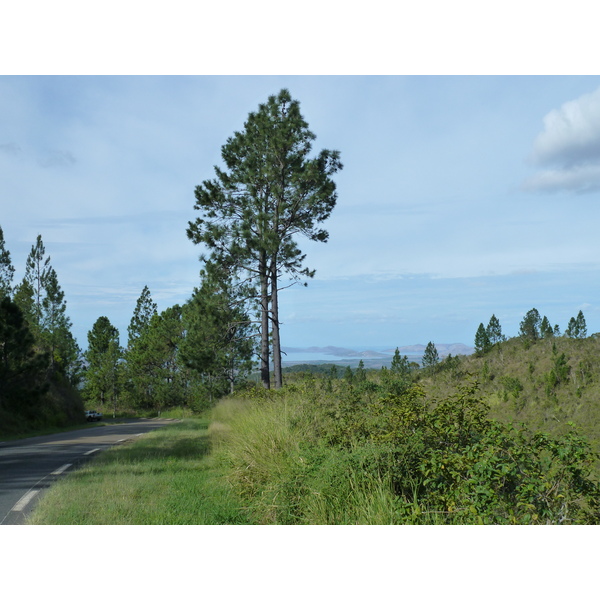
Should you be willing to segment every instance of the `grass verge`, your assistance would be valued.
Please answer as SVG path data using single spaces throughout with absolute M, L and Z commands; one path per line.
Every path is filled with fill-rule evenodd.
M 369 458 L 366 453 L 348 451 L 321 443 L 315 433 L 318 426 L 313 420 L 317 413 L 308 407 L 302 395 L 287 391 L 268 394 L 266 400 L 224 399 L 212 410 L 211 437 L 214 444 L 214 458 L 227 475 L 228 480 L 242 499 L 253 521 L 260 524 L 307 525 L 359 524 L 368 525 L 403 523 L 400 503 L 393 493 L 390 480 L 385 475 L 366 471 L 363 465 Z
M 42 499 L 27 524 L 80 525 L 141 525 L 248 524 L 243 508 L 223 478 L 209 451 L 208 421 L 199 419 L 187 419 L 182 422 L 159 429 L 132 443 L 109 449 L 53 486 Z

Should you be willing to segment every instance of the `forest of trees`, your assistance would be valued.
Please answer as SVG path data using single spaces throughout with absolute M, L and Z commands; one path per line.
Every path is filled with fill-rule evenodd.
M 23 279 L 15 286 L 13 281 L 15 269 L 12 263 L 9 250 L 5 247 L 4 232 L 0 226 L 0 413 L 2 430 L 20 430 L 29 426 L 52 425 L 63 425 L 82 418 L 83 406 L 76 388 L 82 384 L 84 368 L 82 353 L 71 331 L 72 325 L 66 313 L 66 301 L 56 273 L 46 252 L 41 236 L 38 236 L 27 257 Z
M 232 391 L 237 381 L 243 380 L 252 368 L 256 333 L 252 319 L 238 301 L 239 289 L 222 274 L 202 272 L 201 284 L 183 306 L 175 305 L 159 313 L 147 285 L 141 292 L 131 318 L 126 345 L 121 345 L 119 332 L 106 315 L 98 317 L 87 336 L 88 347 L 83 353 L 72 333 L 72 324 L 66 313 L 67 302 L 40 234 L 28 255 L 23 280 L 14 287 L 13 282 L 15 270 L 0 226 L 0 413 L 3 431 L 22 430 L 54 424 L 63 425 L 82 420 L 85 400 L 98 410 L 115 413 L 124 409 L 160 411 L 172 406 L 206 407 L 223 394 Z
M 146 285 L 137 301 L 129 327 L 127 345 L 121 347 L 118 331 L 105 316 L 99 317 L 88 335 L 86 382 L 82 392 L 89 401 L 95 401 L 115 412 L 120 408 L 151 409 L 159 413 L 166 408 L 180 406 L 201 409 L 211 405 L 215 399 L 232 390 L 238 381 L 243 381 L 251 370 L 254 347 L 252 327 L 249 316 L 240 308 L 232 307 L 232 290 L 224 284 L 205 278 L 201 286 L 183 306 L 175 305 L 159 313 Z

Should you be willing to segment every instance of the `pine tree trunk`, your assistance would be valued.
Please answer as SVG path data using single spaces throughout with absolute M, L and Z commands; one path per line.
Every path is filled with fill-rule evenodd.
M 271 298 L 272 320 L 273 363 L 274 365 L 274 387 L 279 390 L 282 386 L 282 371 L 281 358 L 280 333 L 278 315 L 278 301 L 277 278 L 277 268 L 276 261 L 273 260 L 271 271 Z
M 262 383 L 265 389 L 270 389 L 269 332 L 269 309 L 268 286 L 268 281 L 266 269 L 266 256 L 264 252 L 261 257 L 260 272 L 261 298 L 261 365 L 260 370 Z

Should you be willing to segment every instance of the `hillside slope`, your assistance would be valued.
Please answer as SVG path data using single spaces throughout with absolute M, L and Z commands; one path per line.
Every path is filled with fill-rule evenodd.
M 593 444 L 596 450 L 600 450 L 600 337 L 593 336 L 585 339 L 575 339 L 559 337 L 528 342 L 520 338 L 513 338 L 494 347 L 485 354 L 447 358 L 440 364 L 437 372 L 433 374 L 422 372 L 419 378 L 427 393 L 435 397 L 447 396 L 461 384 L 470 373 L 479 381 L 481 392 L 491 407 L 491 416 L 502 421 L 524 422 L 532 428 L 554 433 L 563 433 L 567 431 L 571 422 L 580 427 Z

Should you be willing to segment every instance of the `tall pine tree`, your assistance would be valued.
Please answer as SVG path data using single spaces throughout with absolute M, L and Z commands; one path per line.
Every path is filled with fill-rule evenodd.
M 332 176 L 342 168 L 338 151 L 322 150 L 315 158 L 309 158 L 315 136 L 300 113 L 299 103 L 284 89 L 259 106 L 258 111 L 250 113 L 242 132 L 236 132 L 222 148 L 221 154 L 226 166 L 225 170 L 215 167 L 216 179 L 202 182 L 196 189 L 196 209 L 202 211 L 202 216 L 189 224 L 187 235 L 193 242 L 205 244 L 211 252 L 211 259 L 235 270 L 243 270 L 247 279 L 254 281 L 260 301 L 261 325 L 261 377 L 264 387 L 270 387 L 270 329 L 272 336 L 272 349 L 276 388 L 282 385 L 279 309 L 278 299 L 280 278 L 284 274 L 293 279 L 313 276 L 315 272 L 303 267 L 305 256 L 298 247 L 296 237 L 300 235 L 315 241 L 326 242 L 329 234 L 318 226 L 330 216 L 337 198 Z
M 137 301 L 132 318 L 128 327 L 128 348 L 132 348 L 136 341 L 148 327 L 152 316 L 157 315 L 157 305 L 153 301 L 148 286 L 144 286 L 140 296 Z
M 434 371 L 439 361 L 439 355 L 436 347 L 434 343 L 430 341 L 427 345 L 424 353 L 422 361 L 423 367 L 428 368 L 432 368 Z
M 498 318 L 493 314 L 489 321 L 486 330 L 490 345 L 495 345 L 506 340 L 505 336 L 503 335 L 501 326 Z
M 486 329 L 481 322 L 476 333 L 474 342 L 475 350 L 478 355 L 481 355 L 487 352 L 490 348 L 492 346 L 490 338 Z
M 126 361 L 125 386 L 126 395 L 130 404 L 141 406 L 153 406 L 153 371 L 158 361 L 150 350 L 151 342 L 148 332 L 153 318 L 157 316 L 157 305 L 153 302 L 149 288 L 145 285 L 136 303 L 131 321 L 128 327 L 128 344 L 125 356 Z
M 576 318 L 576 324 L 578 336 L 579 339 L 583 339 L 587 337 L 587 327 L 585 319 L 583 314 L 580 309 Z
M 73 385 L 77 385 L 80 380 L 83 367 L 81 351 L 71 331 L 72 324 L 66 313 L 66 304 L 65 295 L 59 284 L 57 274 L 50 262 L 50 258 L 47 254 L 40 234 L 27 257 L 24 279 L 14 290 L 14 300 L 22 312 L 35 338 L 36 344 L 48 352 L 50 359 L 50 373 L 58 372 L 66 376 Z
M 411 374 L 410 364 L 407 355 L 401 356 L 398 348 L 396 348 L 394 355 L 392 359 L 390 371 L 393 374 L 403 379 L 408 379 Z
M 540 328 L 540 335 L 543 339 L 554 337 L 554 330 L 551 325 L 549 319 L 545 316 L 544 316 L 541 323 Z
M 572 317 L 569 322 L 566 330 L 565 331 L 565 336 L 578 339 L 583 339 L 587 337 L 587 327 L 585 319 L 583 314 L 581 310 L 578 313 L 577 317 Z
M 51 266 L 45 279 L 45 294 L 42 300 L 41 321 L 41 338 L 50 355 L 52 368 L 57 369 L 68 375 L 74 385 L 78 382 L 80 363 L 80 350 L 71 332 L 72 323 L 66 313 L 66 301 L 62 290 L 58 282 L 56 271 Z
M 45 247 L 43 243 L 41 235 L 38 234 L 35 245 L 33 245 L 26 261 L 25 280 L 33 292 L 33 301 L 31 319 L 30 323 L 35 334 L 39 336 L 42 325 L 42 306 L 45 288 L 47 283 L 50 272 L 50 256 L 45 257 Z
M 520 336 L 524 339 L 530 341 L 535 341 L 541 338 L 541 331 L 540 331 L 542 319 L 537 309 L 534 308 L 527 312 L 520 324 Z
M 119 333 L 107 317 L 102 316 L 97 319 L 92 328 L 88 333 L 88 348 L 85 354 L 88 364 L 85 376 L 84 394 L 87 399 L 93 401 L 99 401 L 101 405 L 110 400 L 113 408 L 113 415 L 115 415 L 120 391 L 120 360 L 123 353 L 119 343 Z

